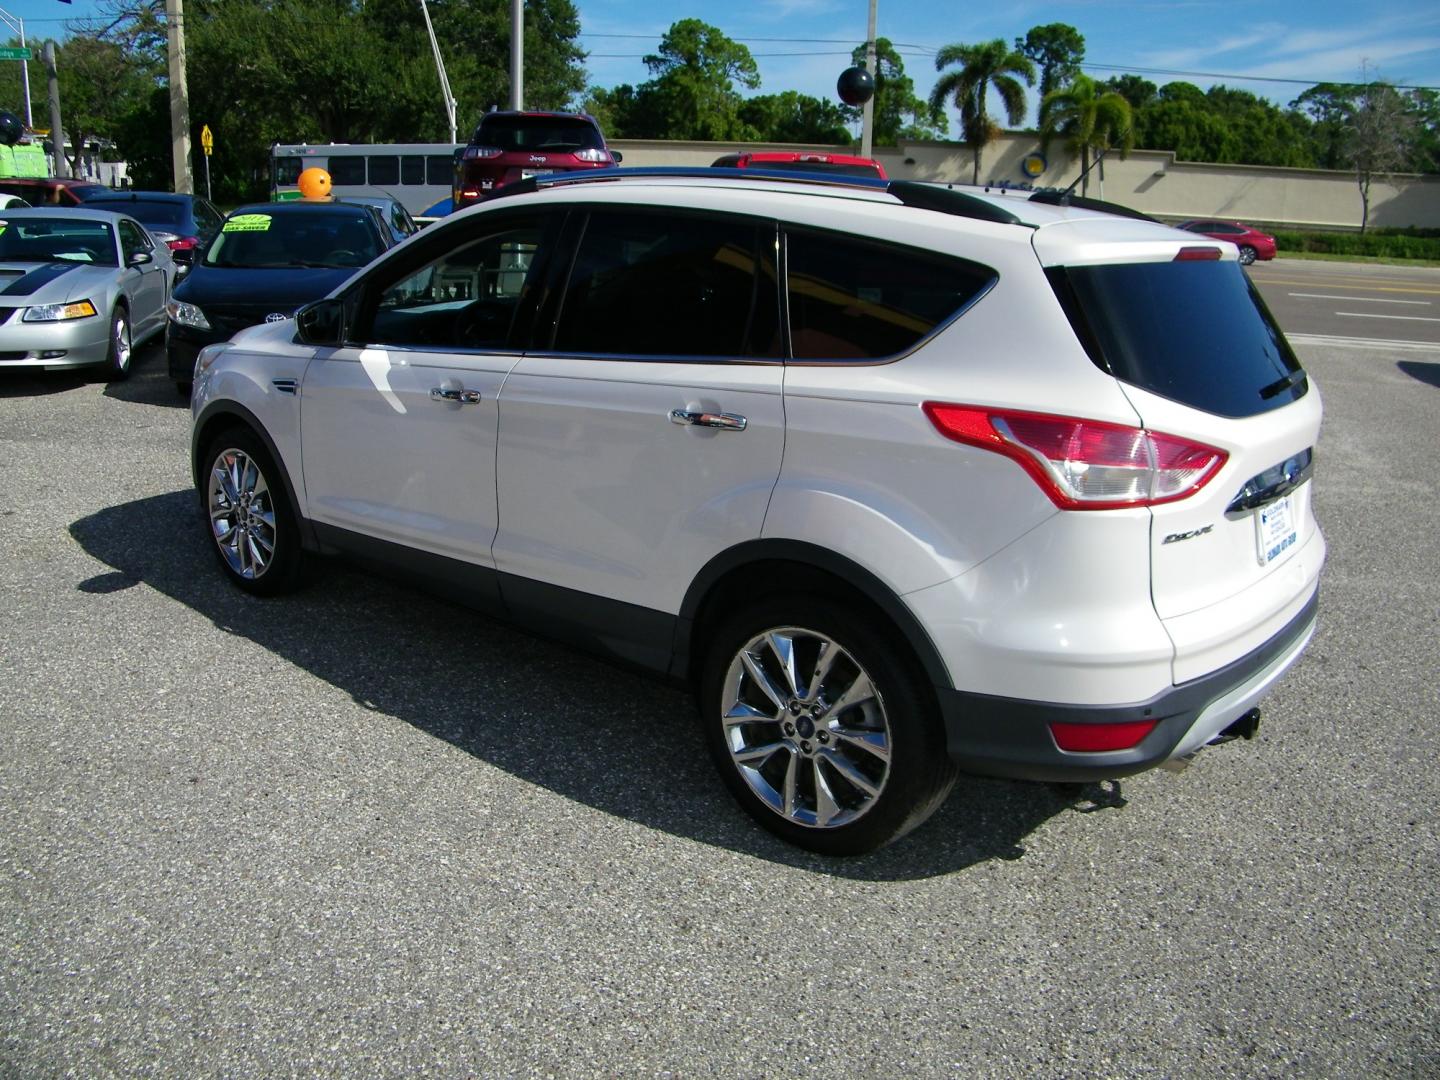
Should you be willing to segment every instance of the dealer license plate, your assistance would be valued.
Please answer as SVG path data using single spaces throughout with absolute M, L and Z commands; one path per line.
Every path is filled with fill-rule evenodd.
M 529 169 L 521 171 L 521 178 L 524 179 L 552 174 L 555 170 L 551 169 Z
M 1297 545 L 1299 524 L 1293 497 L 1288 495 L 1255 510 L 1258 558 L 1261 565 L 1267 565 L 1275 561 Z

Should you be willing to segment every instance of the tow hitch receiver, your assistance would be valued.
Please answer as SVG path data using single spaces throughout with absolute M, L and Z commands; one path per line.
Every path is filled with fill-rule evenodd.
M 1256 708 L 1251 708 L 1206 745 L 1218 745 L 1239 738 L 1248 740 L 1252 739 L 1257 735 L 1260 725 L 1260 710 Z
M 1253 708 L 1236 720 L 1208 742 L 1206 746 L 1216 746 L 1240 738 L 1248 740 L 1254 738 L 1258 732 L 1260 724 L 1260 709 Z M 1198 749 L 1181 757 L 1173 758 L 1160 763 L 1160 768 L 1173 773 L 1178 773 L 1185 770 L 1198 753 Z

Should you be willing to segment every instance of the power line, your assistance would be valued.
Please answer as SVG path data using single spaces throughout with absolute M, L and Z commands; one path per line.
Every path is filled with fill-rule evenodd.
M 1163 69 L 1121 65 L 1082 63 L 1081 67 L 1085 70 L 1220 79 L 1238 81 L 1280 83 L 1311 86 L 1321 83 L 1345 86 L 1361 86 L 1370 84 L 1328 79 L 1305 79 Z M 1395 90 L 1440 90 L 1438 86 L 1429 86 L 1388 83 Z

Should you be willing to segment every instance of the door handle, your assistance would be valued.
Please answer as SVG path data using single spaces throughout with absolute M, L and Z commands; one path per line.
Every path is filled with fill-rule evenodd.
M 480 403 L 481 395 L 479 391 L 466 389 L 454 389 L 437 387 L 430 390 L 430 396 L 432 400 L 455 402 L 462 405 Z
M 678 425 L 700 426 L 731 431 L 744 431 L 748 424 L 747 418 L 737 414 L 690 411 L 676 408 L 670 411 L 669 416 L 670 421 Z

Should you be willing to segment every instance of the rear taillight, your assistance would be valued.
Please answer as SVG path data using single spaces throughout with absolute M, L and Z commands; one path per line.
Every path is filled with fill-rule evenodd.
M 592 163 L 609 163 L 611 160 L 609 153 L 605 150 L 596 148 L 585 148 L 575 151 L 574 156 L 579 160 Z
M 501 148 L 486 146 L 467 146 L 463 152 L 461 160 L 483 160 L 500 156 L 504 152 Z
M 198 246 L 199 242 L 198 237 L 190 237 L 189 236 L 166 240 L 167 245 L 172 251 L 177 250 L 192 250 Z
M 1086 724 L 1080 723 L 1052 722 L 1049 726 L 1059 750 L 1072 752 L 1104 752 L 1130 749 L 1139 744 L 1156 727 L 1157 721 L 1137 721 L 1131 722 Z
M 1113 423 L 1045 414 L 929 402 L 923 405 L 924 412 L 942 435 L 955 441 L 999 453 L 1014 460 L 1031 475 L 1057 507 L 1068 510 L 1096 510 L 1155 505 L 1187 498 L 1210 481 L 1228 458 L 1223 450 L 1177 437 Z

